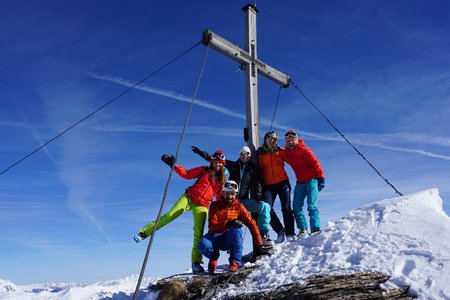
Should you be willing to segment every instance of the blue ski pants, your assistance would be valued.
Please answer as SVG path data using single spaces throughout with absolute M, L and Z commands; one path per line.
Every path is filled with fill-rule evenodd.
M 242 267 L 242 261 L 241 261 L 243 250 L 243 232 L 242 228 L 232 227 L 223 233 L 210 233 L 203 236 L 200 240 L 198 244 L 198 248 L 202 254 L 206 257 L 210 259 L 217 259 L 217 255 L 219 252 L 219 250 L 226 251 L 230 251 L 230 256 L 229 260 L 231 264 L 232 260 Z
M 318 186 L 317 179 L 312 179 L 304 183 L 297 183 L 295 187 L 294 194 L 293 210 L 297 225 L 297 227 L 301 230 L 307 229 L 307 223 L 303 207 L 305 200 L 306 199 L 310 225 L 310 228 L 312 232 L 320 230 L 320 216 L 319 211 L 317 207 L 318 197 Z

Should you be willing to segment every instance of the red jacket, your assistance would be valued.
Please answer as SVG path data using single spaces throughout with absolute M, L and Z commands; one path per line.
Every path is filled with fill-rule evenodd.
M 212 202 L 209 209 L 208 222 L 209 229 L 208 233 L 222 233 L 228 230 L 226 224 L 228 221 L 238 219 L 244 223 L 249 229 L 251 233 L 253 238 L 253 242 L 255 245 L 262 246 L 262 241 L 259 230 L 255 222 L 247 210 L 241 202 L 236 199 L 233 203 L 228 205 L 221 200 L 216 201 Z
M 208 208 L 215 195 L 216 195 L 217 199 L 220 199 L 222 186 L 221 177 L 217 178 L 218 177 L 213 178 L 212 171 L 209 167 L 203 166 L 187 170 L 178 164 L 173 168 L 177 174 L 183 178 L 187 179 L 191 179 L 198 178 L 196 182 L 190 187 L 186 189 L 186 193 L 189 198 L 195 203 L 202 206 Z
M 285 149 L 277 146 L 276 150 L 272 151 L 263 146 L 258 149 L 258 160 L 259 164 L 261 181 L 263 185 L 270 185 L 278 183 L 283 181 L 288 180 L 288 176 L 284 168 L 284 162 L 286 159 Z
M 315 156 L 312 150 L 308 147 L 307 147 L 302 139 L 299 139 L 299 144 L 295 146 L 292 150 L 286 148 L 286 161 L 292 168 L 296 176 L 297 183 L 304 183 L 314 178 L 325 178 L 325 176 L 319 161 Z

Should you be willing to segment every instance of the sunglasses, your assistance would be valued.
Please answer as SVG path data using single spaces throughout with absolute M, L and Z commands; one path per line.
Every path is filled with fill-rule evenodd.
M 225 159 L 225 157 L 223 153 L 219 153 L 217 152 L 212 155 L 212 159 L 226 160 Z
M 226 182 L 224 185 L 225 188 L 231 188 L 236 191 L 238 190 L 238 185 L 236 183 Z
M 277 140 L 277 138 L 272 137 L 268 137 L 268 140 L 272 142 L 276 142 Z
M 292 133 L 288 132 L 290 133 L 286 133 L 285 138 L 298 138 L 298 135 L 296 133 Z
M 240 155 L 250 155 L 250 152 L 241 152 Z

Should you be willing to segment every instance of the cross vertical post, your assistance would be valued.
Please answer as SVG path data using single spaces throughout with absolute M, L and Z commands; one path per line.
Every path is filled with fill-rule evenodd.
M 247 143 L 255 148 L 255 149 L 259 147 L 260 139 L 259 113 L 258 98 L 258 82 L 257 69 L 255 63 L 257 58 L 256 31 L 256 15 L 258 11 L 254 5 L 247 5 L 241 9 L 243 9 L 245 13 L 245 30 L 244 49 L 250 56 L 251 62 L 245 65 L 246 91 L 246 121 L 248 137 Z
M 202 43 L 220 52 L 244 66 L 246 78 L 246 127 L 244 131 L 244 138 L 251 149 L 254 150 L 258 148 L 260 144 L 260 130 L 258 100 L 258 73 L 278 84 L 287 88 L 290 84 L 290 80 L 289 76 L 277 70 L 266 64 L 257 58 L 256 27 L 256 15 L 258 12 L 255 5 L 249 4 L 242 8 L 245 13 L 245 34 L 244 49 L 243 49 L 221 37 L 210 30 L 205 30 L 203 33 Z

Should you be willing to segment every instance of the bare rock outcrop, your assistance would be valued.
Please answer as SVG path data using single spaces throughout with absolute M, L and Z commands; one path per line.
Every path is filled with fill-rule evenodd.
M 391 276 L 380 272 L 361 272 L 361 273 L 338 275 L 329 275 L 312 276 L 305 279 L 305 283 L 293 283 L 276 287 L 270 290 L 255 293 L 245 294 L 227 298 L 221 297 L 221 299 L 335 299 L 413 299 L 407 296 L 408 287 L 398 289 L 384 290 L 380 288 L 380 284 L 386 282 Z M 253 268 L 244 268 L 232 273 L 220 273 L 212 276 L 206 275 L 177 275 L 160 280 L 156 284 L 149 287 L 151 289 L 160 291 L 158 299 L 212 299 L 218 292 L 226 289 L 229 284 L 237 284 L 245 280 L 249 274 L 253 271 Z

